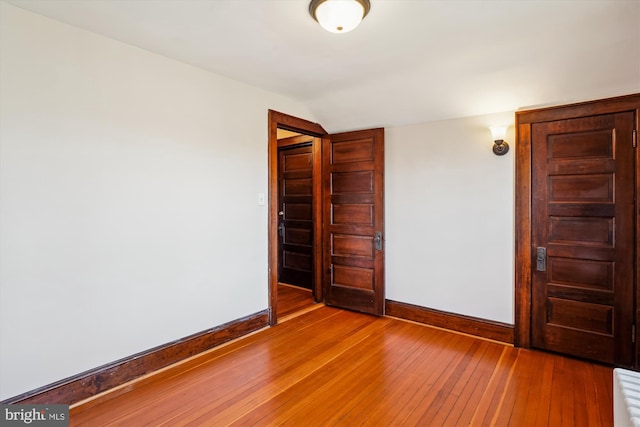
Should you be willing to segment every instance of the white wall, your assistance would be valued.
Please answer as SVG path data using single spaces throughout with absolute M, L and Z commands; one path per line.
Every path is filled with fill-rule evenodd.
M 514 112 L 504 113 L 427 123 L 419 125 L 387 128 L 385 137 L 386 297 L 392 300 L 513 324 L 514 194 Z M 493 142 L 488 125 L 510 125 L 506 139 L 511 145 L 511 151 L 501 158 L 492 153 Z
M 310 119 L 309 111 L 290 100 L 1 3 L 0 8 L 0 124 L 0 399 L 4 399 L 97 366 L 267 308 L 267 208 L 257 204 L 258 193 L 267 193 L 267 110 L 271 108 Z

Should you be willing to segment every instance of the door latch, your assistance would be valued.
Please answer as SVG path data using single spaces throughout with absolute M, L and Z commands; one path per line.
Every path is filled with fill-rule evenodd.
M 278 232 L 280 237 L 284 237 L 284 232 L 285 226 L 284 228 L 284 223 L 280 223 L 278 227 Z
M 536 270 L 539 271 L 546 271 L 547 249 L 544 247 L 538 247 L 536 250 Z
M 376 251 L 377 250 L 380 251 L 382 250 L 382 233 L 380 232 L 375 232 L 374 242 Z

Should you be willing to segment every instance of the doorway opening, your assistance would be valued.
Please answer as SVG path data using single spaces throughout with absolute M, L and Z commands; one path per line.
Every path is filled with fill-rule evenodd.
M 320 125 L 271 110 L 269 114 L 269 292 L 270 324 L 275 326 L 279 317 L 289 314 L 314 302 L 322 302 L 322 205 L 321 144 L 326 132 Z
M 287 316 L 314 305 L 316 291 L 314 286 L 316 281 L 314 260 L 321 256 L 318 246 L 313 244 L 317 233 L 315 225 L 321 220 L 315 207 L 321 203 L 318 190 L 321 184 L 314 179 L 314 169 L 318 167 L 314 154 L 314 146 L 320 146 L 320 138 L 284 129 L 277 128 L 278 142 L 278 269 L 277 276 L 278 280 L 276 313 L 280 316 Z
M 291 177 L 294 191 L 311 192 L 312 205 L 305 207 L 298 206 L 292 211 L 296 220 L 312 218 L 311 238 L 305 242 L 312 241 L 311 261 L 307 252 L 297 254 L 299 269 L 305 258 L 311 271 L 312 290 L 315 301 L 341 308 L 381 316 L 384 312 L 384 128 L 368 129 L 329 134 L 318 124 L 269 110 L 269 305 L 270 325 L 277 325 L 278 285 L 280 263 L 292 265 L 279 250 L 280 232 L 286 233 L 286 226 L 296 227 L 300 225 L 284 223 L 284 231 L 280 225 L 288 214 L 286 209 L 280 209 L 280 183 Z M 311 151 L 297 153 L 299 157 L 292 157 L 293 163 L 298 165 L 291 170 L 291 176 L 284 176 L 280 181 L 279 129 L 305 135 L 310 141 Z M 311 164 L 311 172 L 303 170 L 305 155 Z M 294 204 L 304 199 L 293 193 L 294 199 L 283 201 Z M 306 179 L 312 182 L 311 190 L 302 182 Z M 293 140 L 295 149 L 302 148 L 295 145 L 301 140 Z M 306 209 L 306 216 L 300 213 Z

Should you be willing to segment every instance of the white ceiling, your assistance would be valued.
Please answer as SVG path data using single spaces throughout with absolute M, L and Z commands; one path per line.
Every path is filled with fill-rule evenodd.
M 307 105 L 318 121 L 331 131 L 370 127 L 399 125 L 511 110 L 543 104 L 561 103 L 640 92 L 640 0 L 372 0 L 371 12 L 357 29 L 347 34 L 332 34 L 323 30 L 308 14 L 308 0 L 9 0 L 12 4 L 78 27 L 266 89 L 287 95 Z

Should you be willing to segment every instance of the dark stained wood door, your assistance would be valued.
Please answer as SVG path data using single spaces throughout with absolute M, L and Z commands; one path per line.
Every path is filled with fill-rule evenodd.
M 324 277 L 325 300 L 326 304 L 377 315 L 384 315 L 384 228 L 383 207 L 384 129 L 374 129 L 330 135 L 323 148 L 323 167 L 324 267 L 327 273 Z
M 313 151 L 312 142 L 305 144 L 279 148 L 279 242 L 279 264 L 278 281 L 284 283 L 312 289 L 314 277 L 313 270 L 313 236 L 314 232 L 313 215 Z
M 532 251 L 533 263 L 532 298 L 532 345 L 539 348 L 617 365 L 628 366 L 633 365 L 632 327 L 634 320 L 635 201 L 635 166 L 632 136 L 635 118 L 633 111 L 532 124 Z M 546 268 L 537 265 L 538 254 L 541 262 L 546 261 Z M 539 248 L 546 248 L 546 257 L 538 253 Z

